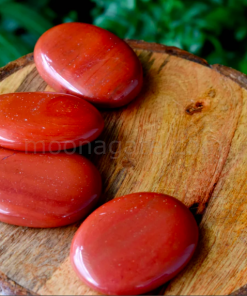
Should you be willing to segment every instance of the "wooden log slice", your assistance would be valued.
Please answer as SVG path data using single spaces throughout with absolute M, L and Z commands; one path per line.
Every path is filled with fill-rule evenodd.
M 179 199 L 191 209 L 197 219 L 200 229 L 200 244 L 192 261 L 176 278 L 158 292 L 170 295 L 225 295 L 229 294 L 242 295 L 247 292 L 247 202 L 247 79 L 245 75 L 232 69 L 218 65 L 210 66 L 205 60 L 173 47 L 130 40 L 128 42 L 136 52 L 143 64 L 145 80 L 141 94 L 130 105 L 114 110 L 101 110 L 105 120 L 105 129 L 102 135 L 91 145 L 82 148 L 82 153 L 87 153 L 102 174 L 104 185 L 101 203 L 124 194 L 143 191 L 153 191 L 171 195 Z M 80 223 L 66 227 L 54 229 L 32 229 L 0 223 L 0 291 L 5 294 L 19 294 L 66 295 L 97 294 L 78 280 L 69 263 L 69 251 L 72 238 Z M 0 69 L 0 93 L 52 90 L 40 77 L 35 67 L 32 54 L 15 61 Z

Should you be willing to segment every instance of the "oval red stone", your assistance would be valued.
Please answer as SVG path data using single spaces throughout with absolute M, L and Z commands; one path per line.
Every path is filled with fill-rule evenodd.
M 89 160 L 77 154 L 69 155 L 62 153 L 56 155 L 48 154 L 38 154 L 18 152 L 0 148 L 0 221 L 15 225 L 31 227 L 56 227 L 70 224 L 82 218 L 90 212 L 96 204 L 101 192 L 101 178 L 99 172 Z
M 74 237 L 71 248 L 71 259 L 73 267 L 81 279 L 90 286 L 104 294 L 143 294 L 163 284 L 173 277 L 187 264 L 195 250 L 198 239 L 198 227 L 192 214 L 181 202 L 172 197 L 166 195 L 153 193 L 134 193 L 110 201 L 93 212 L 83 223 Z
M 35 92 L 33 93 L 16 93 L 0 95 L 0 146 L 11 149 L 25 151 L 58 151 L 73 148 L 88 143 L 96 138 L 102 131 L 104 124 L 103 118 L 97 109 L 85 100 L 71 95 L 43 92 Z
M 140 91 L 143 80 L 142 67 L 139 60 L 133 50 L 122 40 L 113 34 L 101 28 L 89 24 L 79 23 L 67 23 L 55 27 L 49 30 L 42 35 L 35 46 L 34 57 L 37 69 L 44 80 L 57 91 L 69 93 L 78 95 L 100 106 L 107 107 L 118 107 L 126 104 L 135 98 Z

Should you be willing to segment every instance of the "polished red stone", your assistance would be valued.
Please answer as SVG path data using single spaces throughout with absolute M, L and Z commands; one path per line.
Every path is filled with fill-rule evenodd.
M 165 283 L 173 277 L 187 264 L 195 250 L 198 239 L 198 227 L 192 214 L 181 202 L 167 195 L 152 193 L 134 193 L 113 200 L 98 208 L 84 221 L 74 237 L 71 248 L 71 258 L 72 264 L 80 279 L 93 288 L 104 294 L 143 294 Z
M 137 96 L 141 89 L 143 80 L 142 67 L 136 55 L 130 47 L 122 40 L 113 34 L 101 28 L 89 24 L 79 23 L 67 23 L 55 27 L 49 30 L 42 35 L 35 46 L 34 57 L 37 69 L 44 80 L 57 91 L 79 95 L 91 102 L 104 107 L 118 107 L 127 104 Z
M 104 125 L 103 118 L 97 109 L 86 101 L 75 96 L 62 94 L 43 92 L 36 92 L 32 93 L 17 93 L 0 95 L 0 146 L 11 149 L 26 151 L 52 151 L 63 150 L 77 147 L 93 140 L 101 133 Z
M 56 227 L 66 225 L 74 222 L 84 217 L 92 210 L 99 198 L 101 191 L 101 178 L 99 172 L 89 160 L 77 154 L 69 155 L 62 153 L 56 155 L 48 154 L 36 154 L 19 152 L 0 148 L 0 221 L 16 225 L 32 227 Z

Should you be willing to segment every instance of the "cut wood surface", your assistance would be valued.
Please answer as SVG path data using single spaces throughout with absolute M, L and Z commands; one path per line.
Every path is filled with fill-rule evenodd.
M 165 193 L 180 199 L 195 215 L 200 228 L 200 244 L 192 261 L 180 274 L 160 291 L 169 295 L 245 295 L 247 280 L 247 150 L 247 77 L 233 69 L 218 65 L 210 66 L 206 61 L 179 49 L 156 44 L 134 41 L 128 41 L 139 57 L 143 65 L 145 82 L 141 93 L 130 105 L 114 110 L 101 110 L 105 120 L 105 131 L 91 146 L 82 149 L 99 169 L 103 179 L 103 191 L 101 203 L 116 197 L 133 192 L 150 191 Z M 65 295 L 98 294 L 78 280 L 69 263 L 69 251 L 72 238 L 80 223 L 66 227 L 54 229 L 30 229 L 0 223 L 0 271 L 4 274 L 0 278 L 0 286 L 5 294 L 32 293 L 47 295 Z M 0 69 L 0 93 L 51 90 L 38 74 L 31 54 Z

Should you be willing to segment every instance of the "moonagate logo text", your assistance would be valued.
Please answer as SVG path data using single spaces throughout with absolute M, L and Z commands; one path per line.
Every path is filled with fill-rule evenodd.
M 144 157 L 160 156 L 172 159 L 185 159 L 189 156 L 196 155 L 201 155 L 206 159 L 215 152 L 214 142 L 209 138 L 204 140 L 204 145 L 201 146 L 200 139 L 192 138 L 185 142 L 179 140 L 167 141 L 120 141 L 116 140 L 110 141 L 97 140 L 92 142 L 85 141 L 77 142 L 70 141 L 63 143 L 55 141 L 49 142 L 47 143 L 43 141 L 35 142 L 25 142 L 25 153 L 49 153 L 55 155 L 62 152 L 71 155 L 75 153 L 90 155 L 107 155 L 110 159 L 114 159 L 133 156 L 135 157 L 146 156 Z
M 142 155 L 161 155 L 165 147 L 163 143 L 160 142 L 144 141 L 139 142 L 135 141 L 116 141 L 116 140 L 108 142 L 100 140 L 97 140 L 93 142 L 88 142 L 84 141 L 80 143 L 71 141 L 64 143 L 54 141 L 47 143 L 43 141 L 35 142 L 25 142 L 25 153 L 49 153 L 54 155 L 58 154 L 62 152 L 70 155 L 76 153 L 84 154 L 105 155 L 109 155 L 111 159 L 116 159 L 121 156 L 127 155 L 135 155 L 133 154 Z

